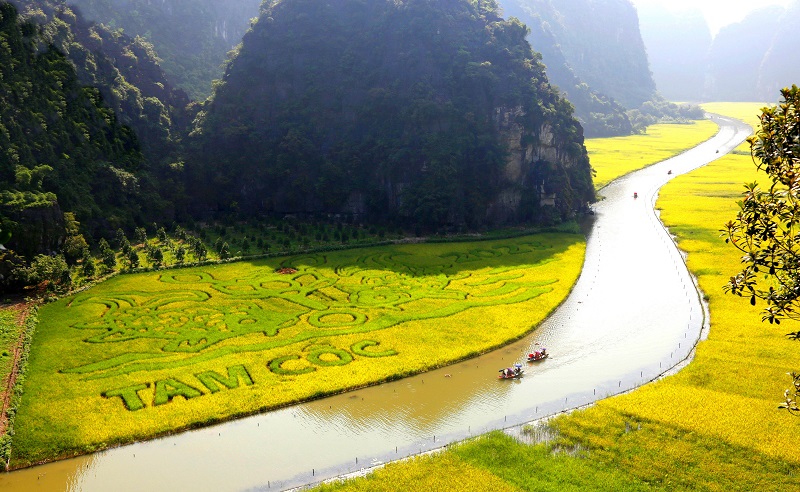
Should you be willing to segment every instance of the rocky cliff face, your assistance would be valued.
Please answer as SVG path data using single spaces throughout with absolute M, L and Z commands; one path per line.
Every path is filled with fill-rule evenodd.
M 561 219 L 569 216 L 593 198 L 590 171 L 581 128 L 572 116 L 571 106 L 550 87 L 541 65 L 525 39 L 525 26 L 502 19 L 494 2 L 410 0 L 402 1 L 337 0 L 325 3 L 308 0 L 283 0 L 268 7 L 248 34 L 211 101 L 206 105 L 195 133 L 198 152 L 187 166 L 193 181 L 187 186 L 219 210 L 230 209 L 230 202 L 249 212 L 359 213 L 371 220 L 395 220 L 433 228 Z M 543 211 L 540 196 L 544 191 L 557 193 L 557 206 Z
M 542 0 L 500 0 L 504 13 L 518 18 L 531 28 L 529 38 L 534 50 L 541 52 L 551 82 L 558 87 L 575 106 L 576 113 L 589 136 L 603 136 L 629 134 L 632 128 L 624 110 L 637 108 L 655 95 L 655 86 L 648 68 L 647 56 L 640 35 L 636 11 L 627 0 L 572 0 L 564 1 Z
M 498 111 L 497 124 L 508 155 L 502 173 L 502 184 L 496 199 L 491 202 L 487 210 L 487 215 L 492 223 L 509 224 L 534 220 L 530 210 L 535 211 L 540 221 L 547 222 L 559 217 L 567 217 L 581 210 L 586 203 L 592 201 L 591 197 L 563 186 L 565 177 L 567 182 L 581 183 L 577 190 L 584 189 L 588 178 L 585 173 L 584 150 L 577 142 L 561 142 L 558 137 L 559 132 L 551 122 L 543 122 L 533 130 L 518 123 L 522 107 L 502 112 Z
M 709 51 L 712 41 L 711 31 L 702 13 L 698 10 L 683 12 L 674 12 L 662 6 L 646 5 L 639 9 L 640 24 L 643 38 L 647 47 L 651 68 L 660 93 L 670 101 L 699 101 L 704 98 Z

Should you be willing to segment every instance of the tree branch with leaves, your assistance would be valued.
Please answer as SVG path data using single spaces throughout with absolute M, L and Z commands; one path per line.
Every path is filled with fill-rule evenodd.
M 779 105 L 762 109 L 760 129 L 749 140 L 752 158 L 758 170 L 766 173 L 772 184 L 764 190 L 755 182 L 746 185 L 736 218 L 725 225 L 724 239 L 742 252 L 743 269 L 729 280 L 724 291 L 743 297 L 748 297 L 752 306 L 760 299 L 767 303 L 761 319 L 772 324 L 780 324 L 782 320 L 800 321 L 800 89 L 794 86 L 780 91 L 784 99 Z M 800 399 L 800 377 L 792 373 L 795 388 L 786 391 L 785 402 L 779 405 L 796 415 L 800 414 L 796 400 Z M 786 334 L 789 338 L 800 340 L 800 330 Z

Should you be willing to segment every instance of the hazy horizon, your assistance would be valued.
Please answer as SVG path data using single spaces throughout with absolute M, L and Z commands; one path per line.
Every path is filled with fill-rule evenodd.
M 741 21 L 751 12 L 772 5 L 779 5 L 787 7 L 793 0 L 763 0 L 757 3 L 750 0 L 631 0 L 635 7 L 658 5 L 672 11 L 700 11 L 705 17 L 710 29 L 712 36 L 716 35 L 722 27 Z

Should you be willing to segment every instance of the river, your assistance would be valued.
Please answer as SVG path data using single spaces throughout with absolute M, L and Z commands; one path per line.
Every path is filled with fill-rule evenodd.
M 0 491 L 94 491 L 189 490 L 198 491 L 281 490 L 314 482 L 436 448 L 490 430 L 514 426 L 571 409 L 648 383 L 686 360 L 709 324 L 699 293 L 681 255 L 653 208 L 660 187 L 675 176 L 691 171 L 733 150 L 752 130 L 739 121 L 714 115 L 710 116 L 721 128 L 714 138 L 678 156 L 616 180 L 601 190 L 602 200 L 593 206 L 595 214 L 587 235 L 587 250 L 583 273 L 563 305 L 530 337 L 483 356 L 410 378 L 172 436 L 111 449 L 93 454 L 0 475 Z M 524 378 L 499 382 L 496 370 L 517 362 L 527 365 Z M 552 355 L 544 361 L 527 364 L 524 357 L 539 341 Z

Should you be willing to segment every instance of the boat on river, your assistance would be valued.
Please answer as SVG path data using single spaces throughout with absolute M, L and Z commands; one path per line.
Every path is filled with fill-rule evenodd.
M 521 377 L 524 372 L 522 368 L 522 364 L 517 363 L 512 367 L 504 368 L 499 370 L 498 379 L 515 379 Z
M 543 348 L 528 354 L 527 359 L 528 362 L 536 362 L 541 361 L 549 357 L 549 353 Z

